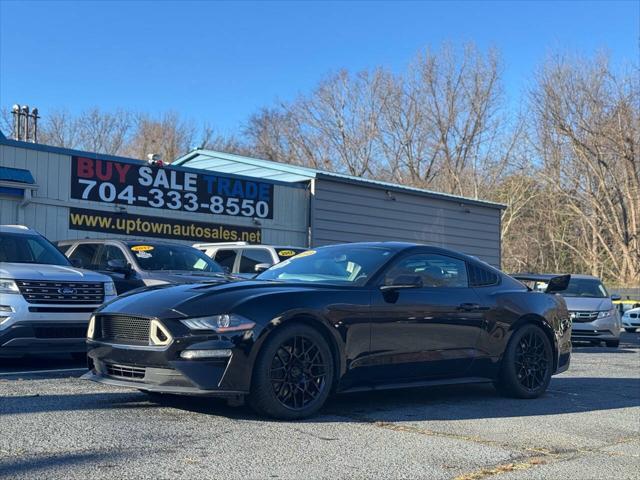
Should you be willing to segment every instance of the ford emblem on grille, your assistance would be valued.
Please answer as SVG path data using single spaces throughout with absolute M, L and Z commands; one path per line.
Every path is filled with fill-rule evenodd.
M 58 293 L 64 295 L 72 295 L 76 293 L 76 289 L 68 287 L 63 287 L 65 288 L 60 288 L 58 289 Z

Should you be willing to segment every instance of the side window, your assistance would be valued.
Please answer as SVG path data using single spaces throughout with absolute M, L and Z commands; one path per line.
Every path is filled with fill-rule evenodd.
M 466 262 L 454 258 L 436 254 L 416 254 L 407 257 L 400 260 L 388 270 L 384 278 L 385 285 L 393 285 L 399 277 L 404 276 L 420 276 L 424 287 L 468 287 L 468 280 L 466 266 Z
M 213 258 L 218 264 L 224 268 L 228 268 L 232 272 L 234 264 L 236 258 L 237 252 L 236 250 L 221 249 L 216 251 Z
M 84 268 L 95 268 L 96 266 L 93 262 L 97 249 L 99 248 L 99 244 L 79 244 L 73 251 L 69 257 L 70 260 L 79 260 L 80 265 Z
M 121 260 L 127 262 L 126 256 L 125 255 L 120 248 L 112 245 L 105 245 L 99 254 L 97 262 L 97 267 L 102 270 L 106 269 L 110 260 Z
M 495 273 L 488 269 L 475 264 L 469 264 L 469 277 L 470 285 L 474 287 L 478 287 L 495 285 L 499 283 L 499 276 Z M 540 284 L 536 283 L 534 289 L 541 291 L 546 290 L 546 285 L 541 286 Z
M 267 263 L 271 264 L 274 262 L 270 252 L 266 249 L 262 248 L 251 248 L 242 250 L 239 273 L 255 273 L 255 265 L 262 263 Z

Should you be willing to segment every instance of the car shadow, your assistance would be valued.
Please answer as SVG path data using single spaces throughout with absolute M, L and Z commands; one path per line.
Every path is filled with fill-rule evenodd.
M 554 377 L 546 394 L 538 399 L 526 400 L 500 397 L 489 384 L 461 385 L 341 394 L 331 398 L 317 416 L 302 421 L 313 423 L 354 421 L 373 421 L 382 416 L 387 421 L 461 420 L 551 415 L 608 410 L 640 406 L 640 379 L 631 378 Z M 131 409 L 145 410 L 145 415 L 153 415 L 153 410 L 160 408 L 171 408 L 208 415 L 224 416 L 232 419 L 266 421 L 256 415 L 247 407 L 230 407 L 223 400 L 212 398 L 188 397 L 169 395 L 148 395 L 137 392 L 94 393 L 49 395 L 15 396 L 3 397 L 0 403 L 0 416 L 42 412 L 61 411 Z
M 59 454 L 42 454 L 23 456 L 16 456 L 0 457 L 0 478 L 10 478 L 20 475 L 28 475 L 37 478 L 46 478 L 51 476 L 55 472 L 64 467 L 83 465 L 95 465 L 102 462 L 115 463 L 119 461 L 121 455 L 117 453 L 108 453 L 94 452 L 71 453 Z

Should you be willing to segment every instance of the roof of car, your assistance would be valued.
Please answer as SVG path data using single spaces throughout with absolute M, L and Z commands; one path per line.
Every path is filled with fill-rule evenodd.
M 22 225 L 0 225 L 0 232 L 5 233 L 18 233 L 25 234 L 38 235 L 38 232 L 27 227 Z
M 142 245 L 157 245 L 181 247 L 188 247 L 193 248 L 189 245 L 175 242 L 160 240 L 133 240 L 111 239 L 95 239 L 85 238 L 87 239 L 64 240 L 52 242 L 57 245 L 68 245 L 76 243 L 99 243 L 116 242 L 127 246 Z

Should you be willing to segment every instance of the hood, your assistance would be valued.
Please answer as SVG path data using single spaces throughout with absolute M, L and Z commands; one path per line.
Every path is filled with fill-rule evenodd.
M 221 313 L 228 313 L 240 302 L 256 296 L 282 292 L 293 293 L 310 289 L 317 290 L 323 287 L 316 285 L 312 287 L 298 284 L 285 284 L 277 282 L 244 280 L 229 280 L 223 283 L 196 283 L 172 285 L 159 285 L 135 290 L 118 297 L 113 301 L 102 307 L 99 311 L 106 313 L 125 313 L 131 315 L 149 316 L 161 318 L 184 318 L 196 316 L 202 316 L 204 311 L 211 315 Z
M 613 304 L 610 298 L 575 297 L 568 296 L 564 298 L 569 311 L 595 311 L 610 310 L 613 308 Z
M 17 280 L 70 281 L 94 281 L 107 282 L 111 280 L 109 277 L 92 271 L 80 269 L 70 266 L 62 266 L 43 264 L 34 264 L 20 263 L 0 262 L 0 278 Z

